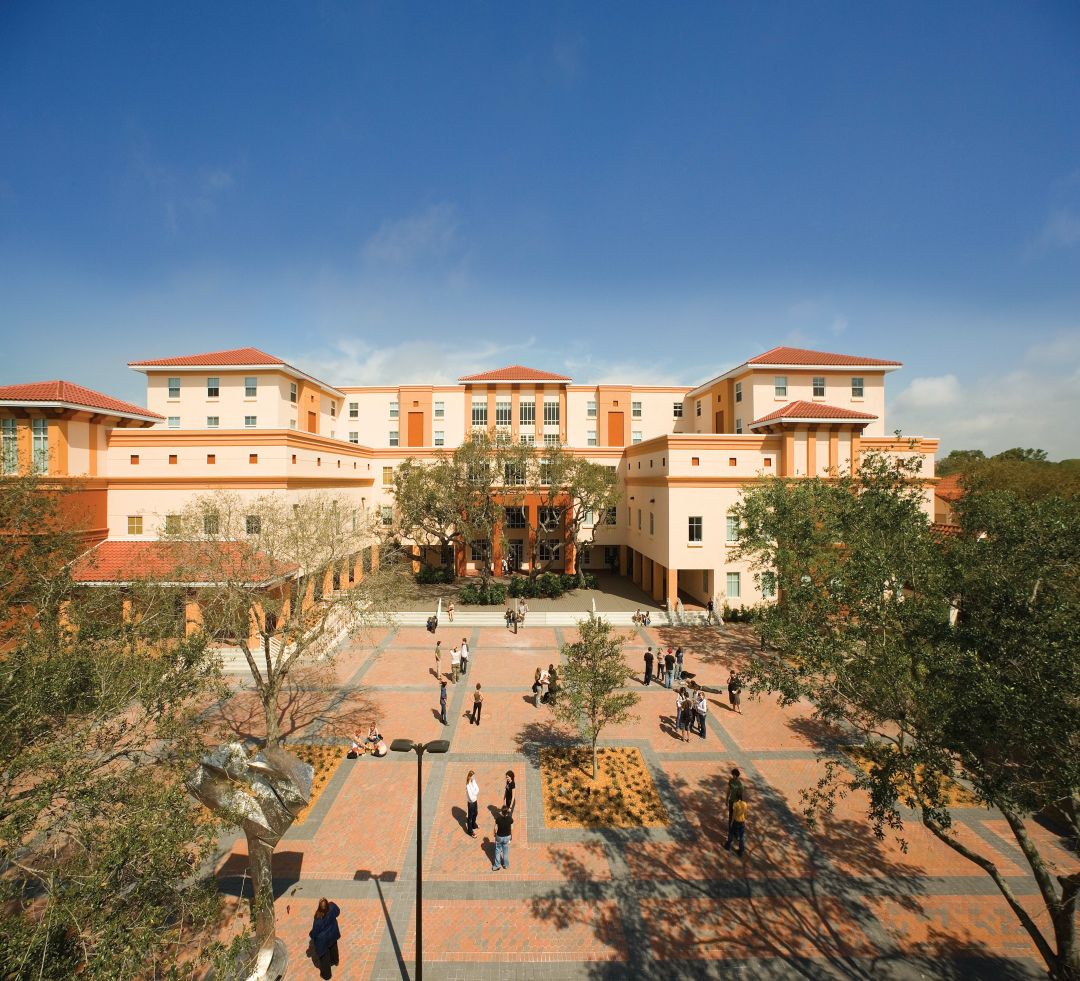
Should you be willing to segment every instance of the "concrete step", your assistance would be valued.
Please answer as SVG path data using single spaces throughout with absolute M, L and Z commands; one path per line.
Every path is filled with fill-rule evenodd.
M 575 626 L 581 621 L 588 618 L 589 613 L 581 611 L 530 611 L 527 615 L 525 629 L 535 627 Z M 454 625 L 477 627 L 505 627 L 503 607 L 496 610 L 488 611 L 455 611 Z M 393 618 L 398 626 L 424 626 L 430 614 L 416 611 L 404 611 L 393 614 Z M 598 611 L 598 615 L 615 626 L 632 626 L 633 613 L 628 611 Z M 440 628 L 448 625 L 449 621 L 445 614 L 439 620 Z

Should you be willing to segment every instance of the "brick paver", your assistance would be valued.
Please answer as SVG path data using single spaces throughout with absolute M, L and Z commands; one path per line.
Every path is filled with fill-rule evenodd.
M 1036 978 L 1041 974 L 1035 950 L 987 876 L 911 820 L 905 825 L 906 852 L 891 838 L 876 840 L 865 819 L 865 801 L 853 794 L 814 830 L 801 817 L 800 791 L 814 785 L 822 770 L 815 754 L 843 741 L 813 721 L 809 704 L 781 708 L 773 699 L 744 697 L 742 716 L 730 711 L 724 686 L 730 671 L 756 652 L 752 638 L 744 628 L 620 628 L 640 701 L 634 721 L 605 730 L 603 742 L 640 747 L 670 816 L 666 828 L 602 831 L 544 826 L 537 749 L 575 735 L 529 698 L 534 668 L 560 662 L 559 644 L 576 640 L 576 628 L 472 628 L 444 620 L 438 632 L 448 673 L 450 648 L 467 636 L 473 653 L 469 674 L 449 688 L 448 727 L 439 722 L 432 635 L 419 626 L 374 632 L 341 649 L 332 671 L 295 684 L 291 738 L 340 741 L 347 723 L 375 718 L 387 738 L 450 739 L 450 754 L 424 758 L 424 974 L 435 981 L 660 978 Z M 275 869 L 279 934 L 292 952 L 291 976 L 316 975 L 303 960 L 311 914 L 321 895 L 342 907 L 341 979 L 409 979 L 414 958 L 416 799 L 416 757 L 393 754 L 386 758 L 344 761 L 307 819 L 282 840 Z M 672 692 L 641 685 L 642 654 L 648 646 L 684 645 L 688 669 L 711 692 L 707 737 L 681 742 L 672 734 Z M 1044 923 L 1037 892 L 1002 818 L 985 810 L 963 809 L 955 813 L 955 834 L 994 860 L 1026 908 Z M 733 765 L 742 769 L 751 810 L 745 858 L 724 851 L 726 777 Z M 493 808 L 501 803 L 505 770 L 517 774 L 517 801 L 509 871 L 491 872 Z M 250 694 L 241 691 L 207 718 L 248 733 L 259 729 Z M 223 889 L 235 895 L 245 881 L 246 847 L 241 837 L 218 867 Z M 464 834 L 466 772 L 475 769 L 481 788 L 478 837 Z M 1059 871 L 1076 868 L 1076 860 L 1045 828 L 1032 829 Z M 473 727 L 465 717 L 477 681 L 486 695 L 481 724 Z

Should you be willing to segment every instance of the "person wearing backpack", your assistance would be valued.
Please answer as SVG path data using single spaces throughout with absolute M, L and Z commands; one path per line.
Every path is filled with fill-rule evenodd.
M 748 809 L 746 800 L 741 797 L 732 803 L 732 819 L 729 825 L 728 837 L 724 844 L 725 849 L 730 851 L 733 843 L 737 844 L 737 852 L 739 856 L 743 856 L 745 849 L 745 826 Z

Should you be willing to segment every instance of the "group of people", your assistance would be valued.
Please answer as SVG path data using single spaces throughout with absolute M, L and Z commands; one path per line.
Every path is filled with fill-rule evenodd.
M 524 626 L 526 615 L 529 609 L 527 602 L 523 596 L 518 601 L 516 609 L 513 604 L 509 605 L 506 610 L 504 615 L 504 619 L 506 623 L 507 629 L 513 628 L 515 634 L 517 633 L 519 626 Z
M 643 611 L 639 608 L 635 613 L 632 618 L 633 623 L 642 626 L 647 627 L 651 625 L 651 618 L 648 611 Z
M 676 731 L 680 739 L 688 741 L 691 732 L 696 731 L 704 740 L 706 727 L 706 718 L 708 707 L 706 696 L 704 691 L 691 682 L 690 688 L 683 686 L 677 691 L 675 716 L 676 724 Z
M 534 704 L 537 708 L 543 702 L 554 705 L 558 687 L 558 678 L 557 669 L 554 664 L 549 664 L 548 669 L 536 668 L 532 690 L 534 698 Z
M 516 783 L 513 771 L 507 770 L 505 776 L 503 804 L 499 809 L 495 818 L 494 836 L 494 854 L 492 870 L 509 869 L 509 847 L 512 836 L 513 814 L 516 804 Z M 475 838 L 478 827 L 478 803 L 480 790 L 474 771 L 469 770 L 466 779 L 466 795 L 467 811 L 465 831 L 468 835 Z
M 450 680 L 456 684 L 460 677 L 468 673 L 469 649 L 467 639 L 463 637 L 459 646 L 453 647 L 450 653 Z M 435 660 L 434 672 L 437 678 L 442 678 L 441 671 L 442 641 L 437 639 L 434 652 Z
M 654 662 L 656 662 L 657 678 L 668 689 L 673 688 L 674 684 L 682 679 L 685 655 L 681 646 L 676 648 L 668 647 L 665 654 L 661 648 L 655 656 L 650 645 L 644 656 L 644 663 L 645 667 L 643 681 L 646 686 L 651 684 L 653 677 Z
M 350 759 L 355 759 L 364 755 L 372 755 L 380 758 L 387 754 L 387 746 L 376 723 L 372 722 L 366 736 L 362 736 L 359 731 L 352 734 L 350 748 L 346 756 Z

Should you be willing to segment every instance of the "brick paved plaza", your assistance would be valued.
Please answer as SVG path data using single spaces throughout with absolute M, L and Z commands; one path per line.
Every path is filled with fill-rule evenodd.
M 672 821 L 664 828 L 603 832 L 544 828 L 537 747 L 570 735 L 527 697 L 535 668 L 555 661 L 574 628 L 526 628 L 519 633 L 441 623 L 445 669 L 450 645 L 468 635 L 472 655 L 468 678 L 451 688 L 446 729 L 439 723 L 432 636 L 421 628 L 400 627 L 345 647 L 336 663 L 337 685 L 303 692 L 290 715 L 296 738 L 340 739 L 339 710 L 377 719 L 386 738 L 450 739 L 450 754 L 424 758 L 424 945 L 428 979 L 739 978 L 1032 978 L 1044 976 L 1034 949 L 987 876 L 911 822 L 906 855 L 892 840 L 874 841 L 857 800 L 843 801 L 827 825 L 812 834 L 799 817 L 799 791 L 817 779 L 816 747 L 829 736 L 812 723 L 807 706 L 781 711 L 773 702 L 745 699 L 743 716 L 729 710 L 721 691 L 730 669 L 751 651 L 745 628 L 624 629 L 627 657 L 640 683 L 644 647 L 679 641 L 688 652 L 686 670 L 711 689 L 707 736 L 682 743 L 672 734 L 672 694 L 661 687 L 642 688 L 637 721 L 608 731 L 603 742 L 640 747 Z M 341 964 L 334 977 L 353 979 L 411 979 L 414 961 L 416 774 L 414 754 L 392 754 L 342 763 L 309 817 L 286 836 L 277 852 L 278 931 L 291 950 L 290 978 L 318 977 L 304 953 L 312 913 L 320 895 L 341 906 Z M 985 810 L 956 811 L 959 835 L 992 856 L 1041 923 L 1047 919 L 1004 822 Z M 743 771 L 750 808 L 745 859 L 723 850 L 725 777 L 734 765 Z M 493 807 L 501 801 L 505 770 L 517 773 L 518 800 L 509 871 L 492 872 Z M 236 896 L 247 864 L 242 838 L 222 860 L 219 872 L 223 892 Z M 475 768 L 481 789 L 480 828 L 475 840 L 464 833 L 466 771 Z M 466 698 L 479 680 L 487 693 L 480 728 L 465 719 Z M 1076 859 L 1051 851 L 1065 865 Z

